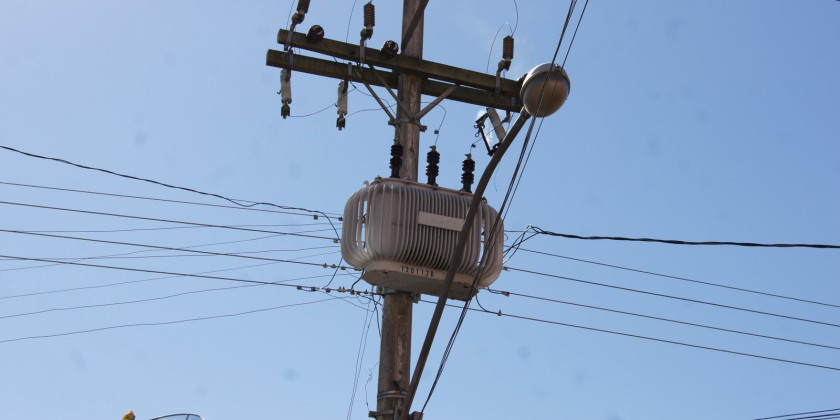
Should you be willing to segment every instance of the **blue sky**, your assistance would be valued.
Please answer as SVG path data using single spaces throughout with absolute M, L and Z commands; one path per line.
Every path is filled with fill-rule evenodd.
M 531 225 L 565 233 L 762 242 L 840 243 L 840 86 L 838 53 L 840 3 L 827 1 L 590 2 L 566 67 L 573 85 L 566 106 L 545 121 L 505 226 L 512 231 Z M 280 119 L 279 70 L 265 66 L 265 53 L 288 18 L 290 1 L 71 2 L 5 0 L 0 15 L 0 144 L 233 197 L 336 212 L 363 181 L 386 173 L 393 130 L 378 109 L 351 115 L 343 132 L 336 131 L 333 109 L 305 118 Z M 45 339 L 0 343 L 0 418 L 117 418 L 131 408 L 142 418 L 191 410 L 212 419 L 325 418 L 367 418 L 366 400 L 374 406 L 378 334 L 367 302 L 333 300 L 236 317 L 166 326 L 128 328 Z M 441 381 L 426 411 L 429 418 L 736 419 L 836 408 L 840 373 L 475 313 L 467 318 Z M 653 244 L 593 242 L 537 237 L 525 244 L 530 249 L 809 299 L 840 303 L 840 258 L 831 250 L 679 247 Z M 568 3 L 519 0 L 518 24 L 512 1 L 428 3 L 424 58 L 483 72 L 496 30 L 507 22 L 516 27 L 516 53 L 510 78 L 551 59 Z M 0 340 L 134 323 L 162 322 L 315 301 L 329 297 L 280 287 L 252 287 L 193 294 L 151 302 L 0 318 Z M 836 328 L 736 312 L 506 271 L 494 288 L 838 346 Z M 481 304 L 492 310 L 775 357 L 840 367 L 837 351 L 776 342 L 549 303 L 481 293 Z M 331 236 L 323 218 L 136 200 L 0 185 L 0 200 L 220 225 L 263 225 L 261 229 Z M 837 323 L 839 310 L 685 283 L 519 251 L 508 266 Z M 61 235 L 177 247 L 249 240 L 200 248 L 212 252 L 255 252 L 274 258 L 333 264 L 340 258 L 332 241 L 206 228 Z M 217 200 L 4 152 L 0 152 L 0 181 L 223 204 Z M 149 298 L 238 284 L 207 279 L 179 278 L 1 300 L 2 315 Z M 324 268 L 283 263 L 245 268 L 262 262 L 204 256 L 90 260 L 98 264 L 187 273 L 238 268 L 215 274 L 268 282 L 332 273 Z M 79 267 L 55 266 L 0 272 L 0 297 L 160 277 L 152 274 Z M 30 231 L 159 228 L 173 224 L 0 205 L 1 229 Z M 450 102 L 426 116 L 426 125 L 440 127 L 441 185 L 457 187 L 461 160 L 474 139 L 475 106 Z M 81 257 L 132 252 L 139 248 L 1 233 L 1 254 L 32 257 Z M 291 115 L 304 115 L 326 108 L 335 98 L 336 81 L 295 73 Z M 303 28 L 320 23 L 329 37 L 344 39 L 353 2 L 313 0 Z M 377 2 L 377 24 L 371 45 L 398 38 L 401 2 Z M 511 153 L 486 193 L 490 204 L 498 207 L 515 163 Z M 432 305 L 417 304 L 414 313 L 414 358 L 427 327 Z M 373 99 L 353 91 L 349 99 L 350 112 L 376 108 Z M 361 336 L 370 325 L 355 398 L 351 400 Z M 425 379 L 436 369 L 446 335 L 439 337 Z M 361 27 L 361 1 L 350 20 L 351 42 Z M 30 267 L 39 263 L 2 260 L 0 269 Z M 453 311 L 446 314 L 440 332 L 448 335 L 455 321 Z M 436 140 L 431 130 L 420 137 L 423 151 Z M 328 277 L 293 281 L 320 286 Z M 348 287 L 353 281 L 344 275 L 333 284 Z M 476 148 L 479 170 L 489 160 Z M 425 399 L 429 380 L 425 380 L 417 399 Z M 184 254 L 150 251 L 135 256 Z M 490 65 L 501 57 L 497 43 Z

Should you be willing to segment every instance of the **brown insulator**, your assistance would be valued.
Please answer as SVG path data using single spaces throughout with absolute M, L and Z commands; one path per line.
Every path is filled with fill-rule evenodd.
M 403 150 L 403 146 L 398 143 L 394 143 L 391 147 L 391 158 L 390 160 L 391 178 L 400 178 L 400 171 L 402 163 Z
M 426 172 L 428 179 L 427 184 L 437 186 L 436 182 L 436 178 L 439 173 L 439 169 L 440 153 L 436 151 L 436 146 L 431 146 L 431 150 L 427 154 L 427 165 Z
M 364 26 L 367 28 L 373 28 L 375 25 L 375 7 L 373 3 L 369 2 L 370 3 L 365 4 L 363 8 L 364 18 Z
M 503 49 L 502 53 L 504 60 L 509 61 L 513 59 L 514 55 L 514 38 L 511 36 L 506 36 L 503 40 Z
M 463 173 L 461 179 L 463 187 L 463 191 L 468 192 L 472 192 L 471 187 L 474 181 L 475 161 L 471 159 L 471 154 L 467 154 L 465 159 L 462 164 Z

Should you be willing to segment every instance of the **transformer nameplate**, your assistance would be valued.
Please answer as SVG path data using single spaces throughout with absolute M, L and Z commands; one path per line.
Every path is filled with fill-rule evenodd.
M 418 223 L 424 225 L 436 227 L 460 232 L 462 229 L 464 224 L 464 220 L 457 218 L 449 217 L 431 213 L 420 211 L 418 214 Z

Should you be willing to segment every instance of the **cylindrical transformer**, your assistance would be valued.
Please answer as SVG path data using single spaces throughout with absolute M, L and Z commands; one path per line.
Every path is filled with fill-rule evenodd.
M 387 288 L 430 295 L 439 295 L 446 275 L 457 239 L 470 205 L 473 194 L 404 180 L 379 178 L 350 196 L 344 209 L 341 247 L 343 258 L 355 268 L 364 270 L 363 279 L 369 283 Z M 492 284 L 498 277 L 502 269 L 504 227 L 500 219 L 492 238 L 489 232 L 499 218 L 496 211 L 482 201 L 466 242 L 462 258 L 456 262 L 457 270 L 448 298 L 467 301 L 477 290 Z M 470 295 L 470 286 L 477 275 L 479 279 L 476 288 Z M 479 268 L 479 260 L 487 252 L 485 264 Z

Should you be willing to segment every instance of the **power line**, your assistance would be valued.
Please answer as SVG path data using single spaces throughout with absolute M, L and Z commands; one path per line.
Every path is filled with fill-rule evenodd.
M 57 162 L 79 168 L 103 173 L 133 180 L 145 182 L 172 189 L 180 190 L 221 199 L 242 207 L 266 206 L 278 208 L 282 210 L 293 210 L 306 212 L 316 214 L 321 214 L 329 220 L 332 219 L 325 213 L 318 210 L 312 210 L 300 207 L 285 206 L 272 203 L 230 198 L 219 194 L 206 192 L 190 188 L 178 186 L 154 180 L 118 173 L 110 170 L 94 167 L 84 165 L 58 158 L 39 155 L 32 153 L 19 150 L 8 146 L 0 145 L 0 148 L 30 157 Z
M 103 216 L 117 217 L 122 218 L 179 224 L 195 226 L 216 228 L 250 232 L 267 233 L 282 235 L 337 241 L 338 239 L 323 236 L 299 234 L 291 232 L 284 232 L 247 228 L 210 224 L 183 221 L 137 216 L 86 210 L 47 206 L 25 203 L 0 201 L 0 204 L 62 211 Z
M 840 368 L 829 366 L 778 358 L 712 347 L 664 339 L 597 328 L 530 317 L 503 313 L 502 316 L 562 326 L 629 337 L 683 346 L 712 351 L 756 358 L 786 363 L 825 369 L 836 371 L 840 371 Z
M 840 413 L 836 412 L 826 414 L 809 416 L 797 417 L 790 417 L 784 420 L 807 420 L 805 419 L 814 420 L 825 420 L 836 419 L 840 418 Z
M 27 312 L 4 315 L 0 315 L 0 319 L 16 318 L 46 313 L 53 312 L 61 312 L 86 309 L 126 305 L 156 301 L 165 300 L 188 295 L 211 292 L 269 285 L 316 278 L 330 277 L 330 273 L 325 275 L 300 277 L 272 282 L 265 284 L 248 284 L 236 286 L 194 290 L 167 295 L 141 299 L 93 304 L 53 308 Z
M 613 313 L 679 324 L 714 330 L 755 337 L 768 339 L 792 343 L 835 350 L 840 350 L 840 347 L 773 336 L 731 329 L 696 323 L 649 315 L 590 305 L 566 301 L 545 297 L 525 294 L 507 291 L 494 290 L 487 288 L 489 292 L 506 296 L 516 296 L 530 299 L 586 308 Z
M 504 267 L 508 270 L 516 271 L 548 277 L 604 287 L 665 298 L 718 307 L 745 312 L 787 319 L 833 327 L 840 328 L 840 324 L 826 322 L 763 311 L 700 300 L 671 295 L 613 285 L 546 273 L 529 270 L 510 267 Z
M 258 237 L 238 240 L 208 243 L 201 244 L 184 247 L 185 249 L 189 249 L 228 244 L 235 243 L 253 242 L 254 241 L 276 237 L 280 235 L 268 235 Z M 89 259 L 96 259 L 100 258 L 125 256 L 154 251 L 150 249 L 145 250 L 139 250 L 125 253 L 102 255 L 76 259 L 76 261 L 81 261 Z M 7 271 L 14 271 L 47 267 L 60 264 L 46 264 L 44 265 L 40 265 L 25 267 L 4 269 L 0 269 L 0 272 Z
M 155 231 L 177 230 L 190 229 L 197 229 L 206 228 L 203 226 L 173 226 L 169 227 L 145 228 L 100 229 L 77 230 L 46 230 L 20 229 L 28 232 L 43 233 L 121 233 L 132 232 Z M 327 225 L 327 223 L 309 223 L 305 224 L 263 224 L 225 225 L 232 227 L 288 227 L 293 226 L 298 227 L 302 226 Z M 294 233 L 310 233 L 328 231 L 333 229 L 327 228 L 325 229 L 316 229 L 293 232 Z
M 202 278 L 216 280 L 232 281 L 248 283 L 269 285 L 274 283 L 269 282 L 217 276 L 210 276 L 198 274 L 172 272 L 166 271 L 144 269 L 83 263 L 60 261 L 45 259 L 27 257 L 4 255 L 0 255 L 0 257 L 31 261 L 51 262 L 59 264 L 85 267 L 110 269 L 134 272 L 141 272 L 146 273 L 167 275 L 179 277 L 187 277 Z M 305 287 L 300 285 L 275 284 L 278 286 L 297 287 Z M 316 264 L 316 266 L 321 266 Z
M 637 269 L 600 262 L 567 256 L 541 251 L 523 248 L 516 248 L 519 250 L 532 253 L 591 264 L 613 268 L 650 275 L 711 286 L 732 290 L 789 300 L 831 307 L 840 308 L 840 305 L 800 298 L 790 296 L 771 293 L 758 290 L 738 287 L 683 277 L 659 273 L 645 270 Z
M 101 256 L 79 257 L 38 257 L 41 258 L 63 261 L 98 260 L 107 259 L 144 259 L 167 258 L 200 257 L 211 257 L 214 255 L 192 254 L 161 254 L 159 255 L 133 256 Z M 341 246 L 335 245 L 316 247 L 293 249 L 274 249 L 254 251 L 249 251 L 229 252 L 225 254 L 238 255 L 243 255 L 269 253 L 276 252 L 296 252 L 306 250 L 337 248 Z M 323 253 L 313 254 L 293 259 L 295 260 L 333 254 L 341 251 L 332 251 Z M 0 260 L 7 261 L 16 261 L 7 259 L 0 258 Z
M 431 342 L 435 335 L 446 297 L 441 294 L 431 323 L 414 373 L 406 400 L 406 411 L 411 406 L 428 353 L 431 347 Z M 495 240 L 493 233 L 498 225 L 506 216 L 510 208 L 505 209 L 509 201 L 512 202 L 521 179 L 520 166 L 523 173 L 528 160 L 523 166 L 523 159 L 527 150 L 536 119 L 535 117 L 531 122 L 523 143 L 522 149 L 505 196 L 499 211 L 499 217 L 494 224 L 491 230 L 491 241 Z M 437 385 L 465 318 L 471 299 L 467 299 L 464 304 L 461 313 L 442 357 L 436 376 L 421 410 L 421 414 L 430 400 Z M 552 58 L 550 66 L 553 67 L 558 54 L 570 20 L 576 5 L 576 0 L 571 0 L 565 22 Z M 488 246 L 480 260 L 479 267 L 471 284 L 471 291 L 475 289 L 482 271 L 482 266 L 488 253 L 486 251 Z M 541 107 L 548 77 L 542 86 L 537 104 L 538 111 Z M 535 135 L 534 142 L 538 139 Z
M 182 248 L 127 242 L 70 236 L 36 233 L 30 232 L 0 229 L 1 232 L 52 238 L 82 241 L 107 244 L 139 247 L 163 250 L 183 252 L 188 252 L 213 256 L 221 256 L 250 259 L 258 260 L 279 262 L 328 267 L 326 263 L 321 264 L 315 263 L 255 256 L 238 254 L 213 252 Z M 34 261 L 47 261 L 54 262 L 59 260 L 49 259 L 31 259 Z M 19 257 L 10 257 L 14 259 Z
M 804 412 L 788 414 L 769 417 L 759 418 L 753 420 L 767 420 L 780 418 L 801 415 L 806 415 L 811 414 L 824 413 L 834 411 L 840 411 L 840 408 L 837 409 L 825 410 L 818 411 Z
M 57 162 L 88 170 L 96 171 L 120 177 L 149 183 L 168 188 L 185 191 L 221 199 L 241 207 L 248 208 L 256 206 L 266 206 L 278 208 L 282 210 L 291 210 L 307 212 L 315 215 L 319 214 L 325 217 L 334 231 L 336 237 L 334 241 L 340 241 L 340 236 L 331 218 L 325 212 L 299 207 L 284 206 L 268 202 L 257 202 L 248 200 L 234 199 L 219 194 L 206 192 L 190 188 L 178 186 L 150 179 L 132 176 L 115 172 L 110 170 L 83 165 L 71 162 L 63 159 L 44 156 L 22 151 L 11 147 L 0 145 L 0 148 L 24 155 L 30 157 Z M 339 258 L 338 267 L 342 264 L 344 258 Z M 313 235 L 305 235 L 301 237 L 309 236 L 314 237 Z M 150 217 L 145 220 L 153 220 Z M 87 212 L 91 215 L 96 213 Z M 245 229 L 243 228 L 232 228 L 235 229 Z M 335 270 L 334 275 L 338 272 Z
M 818 368 L 836 371 L 840 371 L 840 368 L 829 366 L 772 357 L 700 345 L 628 333 L 585 326 L 531 317 L 500 312 L 496 313 L 479 309 L 471 308 L 469 310 L 495 315 L 501 317 L 508 317 L 517 319 L 561 326 L 628 337 L 682 346 L 717 352 L 780 362 L 785 363 Z M 435 302 L 421 299 L 422 302 L 429 303 L 435 303 Z M 447 306 L 459 307 L 457 305 L 447 304 Z
M 641 238 L 637 238 L 606 236 L 584 236 L 546 231 L 537 227 L 532 227 L 533 230 L 539 234 L 572 239 L 589 240 L 601 240 L 626 241 L 661 243 L 677 245 L 714 246 L 726 245 L 730 246 L 753 247 L 793 248 L 840 249 L 840 245 L 822 244 L 780 243 L 771 244 L 767 243 L 736 242 L 716 241 L 705 241 L 701 242 L 663 239 Z
M 333 300 L 339 299 L 343 300 L 347 298 L 337 296 L 313 301 L 291 304 L 282 305 L 271 307 L 252 310 L 242 312 L 184 319 L 172 321 L 158 322 L 138 323 L 115 325 L 97 328 L 60 333 L 19 337 L 10 339 L 0 340 L 0 344 L 4 344 L 14 342 L 58 337 L 96 332 L 115 329 L 169 325 L 207 320 L 234 317 L 262 312 L 271 311 L 290 307 L 308 305 Z
M 361 334 L 354 367 L 354 380 L 346 419 L 350 420 L 358 387 L 358 383 L 366 350 L 367 340 L 371 324 L 375 315 L 372 311 L 368 311 L 365 315 L 364 321 L 362 325 L 362 334 Z M 372 298 L 368 303 L 368 308 L 371 302 L 373 302 L 375 307 L 375 302 Z
M 179 275 L 171 275 L 167 276 L 150 278 L 109 283 L 98 285 L 84 286 L 69 288 L 48 290 L 44 291 L 13 295 L 0 296 L 0 300 L 12 299 L 42 295 L 84 290 L 96 289 L 147 282 L 183 277 Z M 221 272 L 231 271 L 277 264 L 277 262 L 269 262 L 267 263 L 254 264 L 200 272 L 190 274 L 207 274 Z M 349 275 L 347 272 L 339 275 L 340 276 Z M 53 265 L 61 265 L 59 262 Z
M 314 215 L 295 212 L 281 211 L 270 209 L 263 209 L 248 207 L 234 206 L 196 202 L 180 200 L 166 199 L 158 197 L 153 197 L 111 193 L 95 191 L 56 187 L 8 182 L 0 181 L 0 185 L 14 186 L 21 187 L 78 193 L 103 196 L 162 202 L 220 208 L 249 211 L 312 217 Z M 342 221 L 341 216 L 337 220 Z M 329 214 L 337 214 L 333 213 L 326 212 Z

